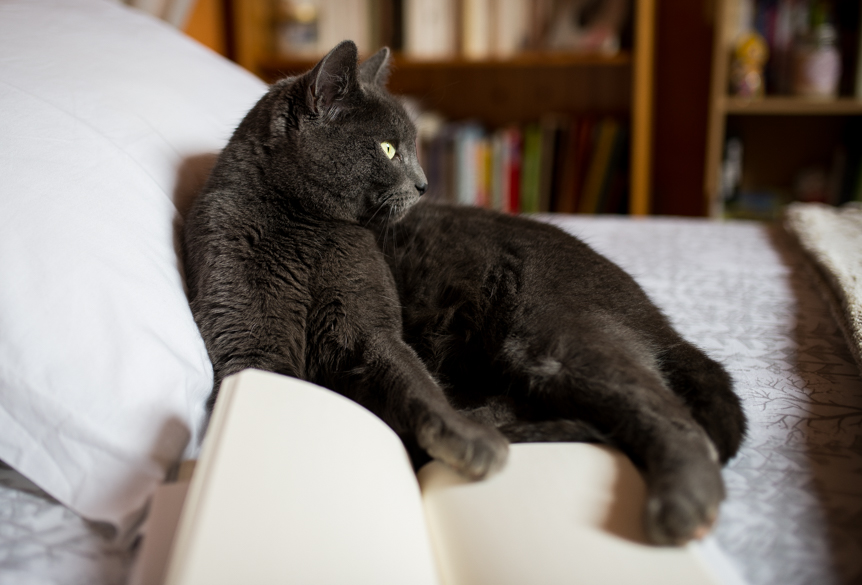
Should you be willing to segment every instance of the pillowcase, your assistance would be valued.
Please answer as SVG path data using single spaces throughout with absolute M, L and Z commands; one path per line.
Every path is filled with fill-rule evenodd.
M 111 522 L 124 532 L 138 519 L 149 497 L 173 461 L 195 453 L 204 426 L 206 399 L 212 387 L 212 368 L 185 297 L 175 237 L 180 220 L 176 205 L 186 205 L 239 121 L 267 89 L 261 81 L 156 19 L 104 0 L 6 0 L 0 4 L 0 284 L 0 458 L 86 519 Z

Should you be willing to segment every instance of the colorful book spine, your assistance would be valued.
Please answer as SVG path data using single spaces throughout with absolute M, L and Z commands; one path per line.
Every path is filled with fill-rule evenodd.
M 424 132 L 420 138 L 421 161 L 430 185 L 428 197 L 466 205 L 475 205 L 512 213 L 558 212 L 567 213 L 618 213 L 626 208 L 628 183 L 628 138 L 625 126 L 617 119 L 610 117 L 597 120 L 589 115 L 573 120 L 561 117 L 548 118 L 522 127 L 512 126 L 489 132 L 476 122 L 436 124 L 433 132 Z
M 579 213 L 598 213 L 602 191 L 607 174 L 616 136 L 619 130 L 619 123 L 613 118 L 604 118 L 600 123 L 596 143 L 595 152 L 592 158 L 589 169 L 585 178 L 583 193 L 578 209 Z
M 520 128 L 509 128 L 506 133 L 506 168 L 504 169 L 507 179 L 507 194 L 503 196 L 507 198 L 508 203 L 505 209 L 512 213 L 519 213 L 521 209 L 521 191 L 522 155 L 523 136 Z
M 522 157 L 520 212 L 529 213 L 539 212 L 539 201 L 542 146 L 542 130 L 539 124 L 531 124 L 525 127 Z

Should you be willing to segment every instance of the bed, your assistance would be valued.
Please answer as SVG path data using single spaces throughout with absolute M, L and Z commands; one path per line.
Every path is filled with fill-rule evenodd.
M 217 153 L 245 112 L 266 89 L 260 81 L 151 17 L 104 0 L 2 0 L 0 8 L 0 334 L 0 583 L 126 584 L 148 498 L 179 458 L 194 458 L 203 431 L 205 400 L 212 383 L 212 371 L 186 302 L 176 248 L 176 228 Z M 803 206 L 792 207 L 783 225 L 686 219 L 546 215 L 537 217 L 579 236 L 631 272 L 684 335 L 729 368 L 752 426 L 742 450 L 724 471 L 728 492 L 714 539 L 745 583 L 858 583 L 862 577 L 862 382 L 860 375 L 862 284 L 862 210 Z

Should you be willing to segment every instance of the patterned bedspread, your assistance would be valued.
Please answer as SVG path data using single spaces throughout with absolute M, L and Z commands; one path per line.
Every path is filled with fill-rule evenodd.
M 644 220 L 611 217 L 549 216 L 544 218 L 579 236 L 632 273 L 683 334 L 729 368 L 745 407 L 752 427 L 740 453 L 724 471 L 729 493 L 715 533 L 719 545 L 750 585 L 850 584 L 862 582 L 862 376 L 794 241 L 778 229 L 755 223 L 659 218 Z M 81 520 L 9 468 L 0 468 L 0 584 L 123 584 L 133 554 L 111 542 L 105 529 Z

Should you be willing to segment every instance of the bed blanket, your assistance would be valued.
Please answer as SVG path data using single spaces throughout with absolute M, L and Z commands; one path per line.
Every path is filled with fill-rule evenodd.
M 810 274 L 798 244 L 783 230 L 755 222 L 717 222 L 693 219 L 549 216 L 543 218 L 580 237 L 630 272 L 682 333 L 729 369 L 750 420 L 750 430 L 740 452 L 723 473 L 729 491 L 714 534 L 722 550 L 750 585 L 842 585 L 862 582 L 862 378 L 844 337 Z M 96 526 L 87 524 L 10 470 L 0 470 L 0 585 L 46 583 L 116 585 L 123 583 L 130 556 L 113 548 Z
M 786 224 L 789 231 L 795 236 L 825 285 L 821 289 L 846 337 L 858 363 L 862 368 L 862 204 L 850 204 L 837 208 L 821 204 L 797 203 L 789 206 L 786 215 Z

